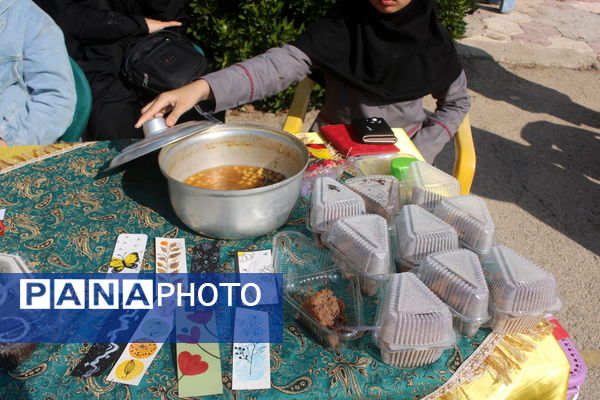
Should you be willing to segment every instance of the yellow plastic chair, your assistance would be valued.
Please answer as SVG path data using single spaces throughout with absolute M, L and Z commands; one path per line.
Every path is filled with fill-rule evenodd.
M 453 176 L 459 181 L 461 188 L 461 194 L 465 195 L 469 194 L 475 172 L 476 164 L 476 157 L 473 139 L 470 125 L 469 114 L 467 114 L 454 136 L 455 158 Z M 303 130 L 304 122 L 308 104 L 313 87 L 316 83 L 309 78 L 305 78 L 297 85 L 289 111 L 284 121 L 282 129 L 290 133 L 298 133 Z

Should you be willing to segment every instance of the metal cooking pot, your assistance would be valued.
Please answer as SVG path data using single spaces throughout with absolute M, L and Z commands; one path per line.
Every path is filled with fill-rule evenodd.
M 283 225 L 287 220 L 299 197 L 302 176 L 308 162 L 308 152 L 304 143 L 296 137 L 284 131 L 250 124 L 218 124 L 163 148 L 160 152 L 158 161 L 161 171 L 167 179 L 170 199 L 173 209 L 182 222 L 195 231 L 209 237 L 228 239 L 240 239 L 261 236 Z M 224 191 L 200 188 L 185 184 L 181 181 L 202 170 L 223 165 L 246 165 L 264 167 L 282 174 L 287 178 L 278 183 L 253 189 Z

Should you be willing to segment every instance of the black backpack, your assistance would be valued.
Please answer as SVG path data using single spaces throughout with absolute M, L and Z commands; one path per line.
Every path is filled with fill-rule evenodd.
M 143 37 L 129 45 L 125 53 L 122 69 L 122 74 L 131 87 L 140 92 L 143 97 L 153 97 L 162 92 L 178 88 L 204 75 L 209 72 L 209 66 L 206 58 L 196 46 L 185 36 L 175 31 L 164 29 Z

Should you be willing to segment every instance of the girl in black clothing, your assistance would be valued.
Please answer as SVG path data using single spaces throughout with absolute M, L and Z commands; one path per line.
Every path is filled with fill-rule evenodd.
M 167 28 L 183 28 L 188 19 L 183 0 L 35 0 L 38 5 L 48 13 L 63 30 L 69 54 L 79 65 L 85 73 L 91 87 L 93 100 L 92 111 L 83 140 L 102 140 L 143 137 L 142 130 L 132 127 L 139 116 L 139 110 L 149 99 L 140 98 L 139 93 L 127 86 L 120 74 L 124 52 L 130 42 L 140 37 Z

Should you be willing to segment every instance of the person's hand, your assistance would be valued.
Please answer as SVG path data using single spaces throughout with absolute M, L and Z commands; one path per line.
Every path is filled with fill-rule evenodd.
M 140 127 L 146 122 L 162 114 L 169 114 L 165 121 L 168 127 L 173 126 L 181 115 L 196 105 L 198 102 L 212 98 L 212 92 L 208 83 L 204 80 L 200 79 L 177 89 L 160 94 L 160 95 L 141 109 L 142 114 L 135 125 L 136 129 Z
M 149 33 L 153 33 L 163 29 L 171 27 L 180 26 L 182 25 L 182 23 L 178 21 L 162 21 L 148 18 L 144 18 L 147 24 Z

